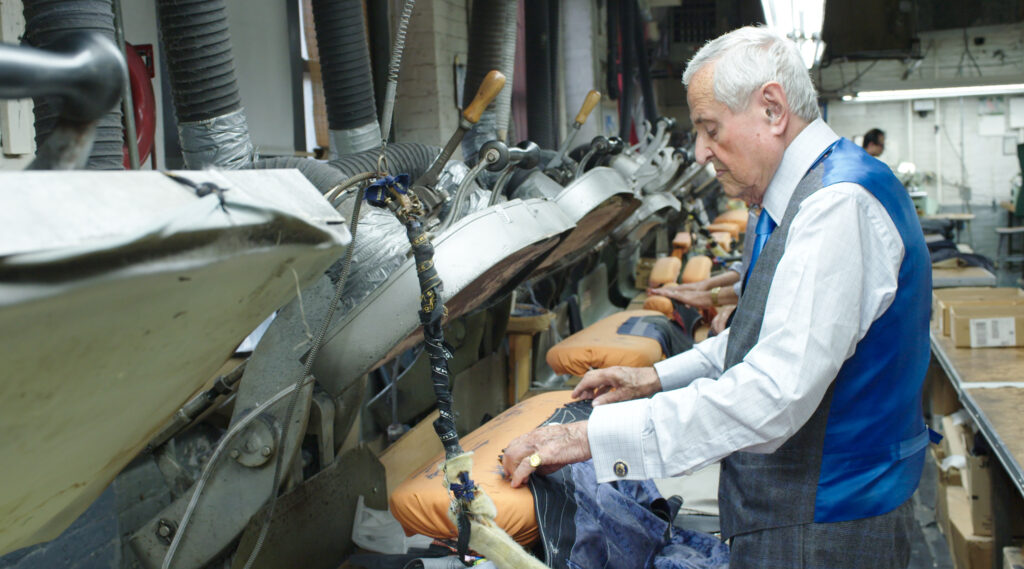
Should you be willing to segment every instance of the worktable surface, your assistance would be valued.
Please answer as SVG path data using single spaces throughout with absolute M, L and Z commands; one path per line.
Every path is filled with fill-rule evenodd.
M 1024 425 L 1020 418 L 1024 403 L 1024 348 L 956 348 L 950 337 L 943 335 L 934 327 L 931 331 L 931 344 L 933 353 L 945 371 L 965 408 L 972 417 L 989 443 L 993 451 L 1020 492 L 1024 493 Z

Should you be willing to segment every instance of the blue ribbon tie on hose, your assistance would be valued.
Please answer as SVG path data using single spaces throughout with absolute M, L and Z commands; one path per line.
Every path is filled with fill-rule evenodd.
M 457 475 L 461 483 L 451 483 L 450 486 L 451 490 L 456 498 L 460 500 L 471 501 L 474 499 L 477 487 L 474 481 L 469 478 L 469 472 L 461 472 Z
M 392 188 L 403 194 L 407 193 L 407 189 L 410 183 L 411 179 L 409 174 L 400 174 L 393 176 L 383 176 L 368 186 L 365 193 L 365 200 L 372 205 L 383 208 L 385 199 L 388 197 L 388 190 Z

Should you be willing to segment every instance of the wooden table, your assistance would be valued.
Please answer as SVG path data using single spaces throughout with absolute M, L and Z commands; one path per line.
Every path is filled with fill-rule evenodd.
M 941 288 L 971 286 L 995 286 L 997 281 L 996 276 L 984 268 L 978 267 L 942 268 L 933 266 L 932 272 L 933 278 L 933 288 Z
M 972 213 L 966 213 L 952 212 L 950 213 L 942 213 L 923 216 L 923 219 L 933 219 L 948 220 L 954 222 L 954 231 L 955 235 L 954 239 L 955 243 L 960 241 L 960 234 L 965 224 L 966 224 L 975 219 L 975 215 Z
M 932 352 L 945 372 L 965 409 L 971 417 L 1007 476 L 1000 475 L 994 465 L 991 469 L 994 552 L 1001 552 L 1003 546 L 1010 545 L 1012 540 L 1012 518 L 1021 516 L 1021 512 L 1012 510 L 1014 501 L 1012 485 L 1024 496 L 1024 422 L 1020 421 L 1024 403 L 1024 348 L 1000 348 L 982 349 L 956 348 L 951 339 L 933 328 L 931 332 Z M 1001 556 L 997 553 L 993 557 L 993 569 L 1002 568 Z
M 1021 417 L 1024 408 L 1024 348 L 996 348 L 984 349 L 956 348 L 950 337 L 942 335 L 934 328 L 931 333 L 932 352 L 945 371 L 965 408 L 975 421 L 1020 492 L 1024 494 L 1024 427 Z

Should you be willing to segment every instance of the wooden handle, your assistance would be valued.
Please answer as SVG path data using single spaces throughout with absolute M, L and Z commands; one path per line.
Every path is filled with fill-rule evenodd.
M 576 124 L 583 125 L 592 111 L 600 101 L 601 97 L 601 93 L 596 90 L 590 90 L 586 96 L 578 114 L 575 119 Z
M 482 113 L 498 94 L 504 86 L 506 78 L 502 73 L 496 70 L 492 70 L 484 78 L 472 102 L 467 106 L 463 112 L 463 117 L 469 122 L 474 124 L 479 121 Z

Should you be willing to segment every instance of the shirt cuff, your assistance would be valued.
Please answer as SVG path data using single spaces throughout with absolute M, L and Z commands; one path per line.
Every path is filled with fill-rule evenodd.
M 734 292 L 736 293 L 737 297 L 741 296 L 742 290 L 742 282 L 743 282 L 742 278 L 741 279 L 732 285 L 733 287 Z M 743 275 L 741 272 L 741 278 Z
M 642 480 L 650 478 L 644 464 L 642 441 L 643 431 L 649 419 L 649 399 L 640 399 L 594 407 L 588 421 L 588 439 L 598 482 L 610 482 L 618 480 Z
M 703 350 L 711 347 L 703 344 L 722 342 L 728 335 L 728 328 L 723 334 L 706 340 L 698 344 L 694 348 L 653 364 L 662 386 L 662 391 L 668 391 L 685 387 L 698 378 L 705 377 L 717 377 L 721 373 L 704 353 Z

